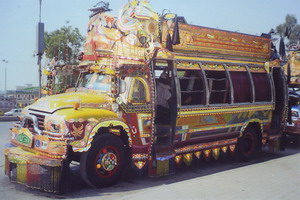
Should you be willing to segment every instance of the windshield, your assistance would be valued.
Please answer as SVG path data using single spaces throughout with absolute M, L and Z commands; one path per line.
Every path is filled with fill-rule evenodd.
M 110 75 L 106 75 L 94 73 L 95 74 L 86 74 L 82 77 L 82 81 L 80 82 L 79 87 L 83 87 L 87 89 L 96 90 L 103 93 L 110 93 L 111 91 L 111 77 Z

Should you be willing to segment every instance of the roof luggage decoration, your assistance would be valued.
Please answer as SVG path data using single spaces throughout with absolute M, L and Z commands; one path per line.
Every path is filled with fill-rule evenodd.
M 270 56 L 270 47 L 271 43 L 269 38 L 239 33 L 204 27 L 192 25 L 184 23 L 179 23 L 180 44 L 173 46 L 173 51 L 177 53 L 190 54 L 197 56 L 210 56 L 212 57 L 217 56 L 219 59 L 221 55 L 225 58 L 246 60 L 251 61 L 264 61 L 269 60 Z M 166 44 L 167 36 L 168 33 L 173 33 L 173 26 L 175 26 L 174 22 L 171 28 L 167 19 L 162 22 L 162 37 L 163 41 L 162 44 Z
M 129 64 L 135 64 L 143 62 L 151 57 L 151 55 L 155 47 L 160 47 L 160 45 L 157 41 L 158 35 L 158 23 L 159 17 L 148 1 L 141 1 L 133 0 L 124 6 L 120 11 L 118 18 L 115 18 L 105 11 L 109 9 L 101 9 L 102 12 L 96 14 L 92 14 L 88 26 L 88 32 L 84 52 L 83 60 L 100 60 L 101 64 L 111 66 L 115 66 L 126 63 Z

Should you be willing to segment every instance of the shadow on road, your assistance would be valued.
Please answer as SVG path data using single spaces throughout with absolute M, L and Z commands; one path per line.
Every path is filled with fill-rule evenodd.
M 183 164 L 177 168 L 176 174 L 168 176 L 156 178 L 148 178 L 146 174 L 135 170 L 128 170 L 122 179 L 116 184 L 110 187 L 102 188 L 92 188 L 83 182 L 80 176 L 80 168 L 78 164 L 74 163 L 71 164 L 71 174 L 70 179 L 68 182 L 70 188 L 69 192 L 61 196 L 31 189 L 20 185 L 16 185 L 16 190 L 21 190 L 39 196 L 50 198 L 62 199 L 75 198 L 96 197 L 101 198 L 99 197 L 108 198 L 116 195 L 115 193 L 123 193 L 129 192 L 133 193 L 135 191 L 150 188 L 157 186 L 176 183 L 187 180 L 206 176 L 234 169 L 268 161 L 300 153 L 300 143 L 298 138 L 288 137 L 288 144 L 286 150 L 273 153 L 267 151 L 263 151 L 258 154 L 255 159 L 249 162 L 245 162 L 243 163 L 234 161 L 232 157 L 228 154 L 221 154 L 218 160 L 211 158 L 208 163 L 204 158 L 198 160 L 194 160 L 191 166 L 188 167 Z

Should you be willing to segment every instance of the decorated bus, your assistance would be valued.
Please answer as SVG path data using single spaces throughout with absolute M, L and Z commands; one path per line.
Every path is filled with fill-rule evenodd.
M 134 168 L 145 171 L 151 177 L 174 174 L 178 165 L 190 165 L 193 159 L 210 158 L 218 159 L 221 154 L 230 154 L 240 161 L 248 161 L 265 145 L 273 149 L 280 148 L 282 135 L 286 122 L 287 98 L 287 88 L 284 73 L 281 67 L 270 61 L 270 39 L 267 35 L 255 36 L 188 24 L 184 18 L 170 12 L 159 16 L 147 1 L 132 0 L 122 8 L 117 19 L 109 14 L 108 4 L 103 3 L 92 9 L 84 52 L 79 66 L 87 71 L 78 81 L 78 86 L 74 92 L 44 97 L 24 109 L 19 123 L 14 124 L 11 130 L 11 140 L 5 151 L 5 172 L 12 182 L 22 183 L 30 187 L 52 192 L 62 192 L 68 176 L 69 162 L 79 162 L 81 176 L 86 183 L 95 187 L 109 186 L 117 182 L 127 169 Z

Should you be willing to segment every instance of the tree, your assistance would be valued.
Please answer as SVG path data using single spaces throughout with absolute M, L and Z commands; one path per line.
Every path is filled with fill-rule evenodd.
M 288 14 L 285 19 L 285 21 L 284 23 L 277 26 L 276 29 L 277 33 L 283 38 L 283 37 L 287 37 L 288 41 L 288 45 L 290 44 L 297 43 L 297 41 L 300 41 L 300 26 L 297 22 L 297 20 L 295 16 L 294 15 L 290 15 Z
M 65 25 L 59 29 L 52 32 L 45 32 L 45 53 L 47 58 L 51 59 L 55 58 L 59 63 L 64 64 L 76 64 L 79 62 L 78 61 L 77 57 L 83 44 L 84 40 L 84 38 L 80 33 L 78 28 L 72 28 L 71 26 L 67 26 Z

